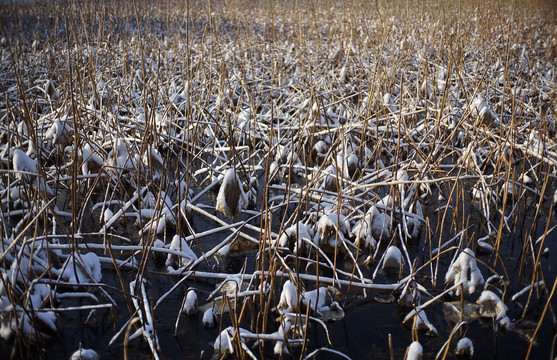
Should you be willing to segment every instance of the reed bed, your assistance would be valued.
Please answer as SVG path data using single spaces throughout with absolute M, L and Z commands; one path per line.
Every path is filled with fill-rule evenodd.
M 556 319 L 554 311 L 557 180 L 556 105 L 557 26 L 551 1 L 475 2 L 448 4 L 441 1 L 374 2 L 136 1 L 27 2 L 0 6 L 0 194 L 1 198 L 0 309 L 2 347 L 14 358 L 125 358 L 129 357 L 176 358 L 362 357 L 392 358 L 455 358 L 477 356 L 554 357 Z M 356 326 L 363 332 L 388 329 L 379 347 L 367 348 L 364 340 L 351 348 L 335 337 L 339 325 L 366 306 L 396 314 Z M 511 355 L 504 348 L 490 349 L 488 343 L 512 343 L 519 338 Z M 195 346 L 189 337 L 212 342 Z

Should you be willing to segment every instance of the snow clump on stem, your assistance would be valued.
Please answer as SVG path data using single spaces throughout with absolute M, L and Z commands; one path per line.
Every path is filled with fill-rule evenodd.
M 455 262 L 451 265 L 446 274 L 445 278 L 445 282 L 447 285 L 462 282 L 462 289 L 465 294 L 471 294 L 475 292 L 476 287 L 481 285 L 485 282 L 481 272 L 477 266 L 474 252 L 467 247 L 459 256 Z M 460 287 L 456 291 L 457 297 L 460 293 Z
M 216 210 L 229 217 L 234 217 L 247 206 L 247 199 L 240 180 L 234 168 L 230 168 L 225 172 L 221 187 L 220 187 L 217 198 Z

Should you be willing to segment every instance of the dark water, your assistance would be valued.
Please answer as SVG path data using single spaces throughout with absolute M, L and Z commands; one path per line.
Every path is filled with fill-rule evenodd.
M 403 358 L 407 346 L 412 342 L 411 325 L 401 323 L 409 309 L 400 308 L 395 302 L 385 304 L 376 300 L 390 298 L 386 292 L 368 291 L 367 298 L 363 298 L 360 291 L 352 289 L 349 295 L 345 293 L 341 303 L 346 313 L 344 320 L 327 324 L 332 339 L 332 348 L 340 351 L 355 359 L 363 358 L 390 359 L 389 340 L 390 334 L 395 359 Z M 219 325 L 212 329 L 202 328 L 201 323 L 202 313 L 192 316 L 181 316 L 178 332 L 174 335 L 174 327 L 181 303 L 188 287 L 197 287 L 200 305 L 204 303 L 208 293 L 214 289 L 216 280 L 193 279 L 188 281 L 155 310 L 156 328 L 161 347 L 161 357 L 167 359 L 190 359 L 209 358 L 212 353 L 212 344 L 222 328 L 229 326 L 231 322 L 228 314 L 223 316 Z M 62 331 L 54 343 L 46 348 L 46 358 L 53 359 L 67 358 L 81 344 L 85 348 L 95 348 L 103 358 L 121 359 L 123 355 L 123 336 L 107 349 L 108 342 L 130 316 L 121 293 L 110 292 L 120 307 L 114 314 L 115 324 L 109 311 L 99 311 L 86 323 L 87 312 L 63 313 L 60 317 Z M 535 327 L 547 300 L 547 295 L 540 300 L 534 296 L 525 317 L 521 319 L 522 307 L 506 299 L 508 315 L 515 324 L 515 330 L 495 332 L 491 319 L 479 319 L 464 327 L 466 334 L 474 343 L 476 358 L 489 359 L 523 359 Z M 528 263 L 519 277 L 520 257 L 523 235 L 518 229 L 515 234 L 506 234 L 500 252 L 510 280 L 508 297 L 527 285 L 532 278 Z M 436 327 L 440 336 L 426 336 L 423 332 L 418 336 L 424 348 L 424 358 L 434 358 L 447 339 L 452 327 L 444 317 L 442 303 L 438 301 L 426 310 L 429 319 Z M 553 309 L 557 306 L 555 297 L 552 302 L 553 308 L 547 312 L 536 338 L 536 344 L 531 351 L 530 359 L 549 359 L 552 344 L 556 331 Z M 175 284 L 178 278 L 156 274 L 164 269 L 151 264 L 149 268 L 147 290 L 153 304 L 163 294 Z M 544 275 L 549 288 L 555 279 L 557 258 L 554 248 L 557 240 L 556 234 L 551 234 L 544 243 L 550 250 L 548 255 L 542 259 Z M 230 259 L 221 263 L 215 270 L 233 273 L 240 270 L 245 260 L 249 259 L 248 269 L 255 267 L 255 253 L 231 254 Z M 312 325 L 308 333 L 310 351 L 316 348 L 329 346 L 324 330 L 319 325 Z M 133 340 L 127 350 L 130 358 L 151 358 L 150 351 L 144 340 Z M 420 282 L 434 295 L 443 290 L 442 280 L 448 264 L 444 258 L 436 288 L 431 287 L 431 281 L 422 276 Z M 200 247 L 207 251 L 229 234 L 219 234 L 209 239 L 200 240 Z M 115 272 L 105 268 L 102 281 L 119 289 L 119 283 Z M 412 257 L 420 257 L 424 239 L 408 246 Z M 195 223 L 198 231 L 211 226 L 211 222 L 196 214 Z M 254 312 L 247 315 L 243 327 L 249 329 L 251 321 L 258 317 Z M 337 355 L 321 351 L 317 359 L 337 359 Z M 126 285 L 134 278 L 134 271 L 123 270 Z M 456 341 L 463 333 L 457 334 L 450 347 L 447 359 L 456 358 L 452 354 Z M 273 357 L 271 344 L 266 346 L 263 353 L 265 358 Z M 275 316 L 271 315 L 268 332 L 276 330 Z M 544 220 L 540 220 L 536 237 L 543 232 Z M 376 282 L 389 282 L 397 279 L 384 278 L 380 275 Z M 489 262 L 489 254 L 480 254 L 478 259 Z M 73 303 L 69 301 L 63 305 L 86 305 L 87 301 Z M 473 302 L 480 296 L 477 292 L 468 299 Z M 524 295 L 517 301 L 523 305 L 528 295 Z M 481 267 L 485 279 L 489 277 L 488 271 Z M 522 226 L 527 229 L 530 225 L 527 218 Z M 366 271 L 373 272 L 374 267 L 362 268 Z M 446 302 L 456 299 L 447 297 Z M 552 215 L 552 224 L 557 219 Z

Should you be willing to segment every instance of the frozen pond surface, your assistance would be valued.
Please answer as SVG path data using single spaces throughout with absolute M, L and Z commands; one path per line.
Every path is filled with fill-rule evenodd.
M 94 350 L 102 358 L 218 358 L 219 349 L 233 357 L 286 357 L 410 359 L 419 348 L 425 358 L 458 358 L 456 346 L 473 344 L 474 357 L 503 359 L 550 358 L 557 331 L 555 309 L 557 197 L 556 88 L 557 25 L 552 4 L 519 2 L 513 7 L 491 1 L 481 6 L 428 3 L 303 3 L 179 3 L 167 2 L 58 2 L 0 7 L 3 32 L 0 41 L 0 176 L 1 218 L 0 350 L 12 358 L 68 359 L 79 348 Z

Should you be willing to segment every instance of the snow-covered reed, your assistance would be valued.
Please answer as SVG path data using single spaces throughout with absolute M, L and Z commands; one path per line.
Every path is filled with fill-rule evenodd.
M 545 313 L 551 302 L 553 275 L 557 167 L 556 116 L 557 27 L 554 8 L 540 1 L 486 2 L 475 4 L 413 1 L 337 2 L 172 1 L 89 1 L 51 2 L 46 10 L 40 4 L 0 5 L 0 235 L 0 335 L 13 349 L 12 358 L 30 357 L 62 336 L 69 340 L 63 352 L 83 358 L 92 348 L 103 358 L 112 353 L 128 355 L 139 341 L 146 343 L 153 357 L 168 357 L 167 339 L 185 333 L 208 337 L 198 349 L 240 358 L 277 356 L 312 357 L 323 351 L 346 357 L 328 331 L 360 302 L 392 302 L 407 315 L 402 321 L 393 315 L 390 330 L 404 337 L 397 348 L 381 345 L 398 357 L 418 358 L 424 353 L 420 336 L 438 335 L 424 343 L 425 352 L 481 354 L 487 341 L 466 332 L 472 321 L 492 322 L 495 331 L 521 331 L 522 323 L 550 321 Z M 110 332 L 108 344 L 88 345 L 71 330 L 80 315 L 98 333 Z M 443 303 L 458 316 L 434 316 L 433 308 Z M 327 335 L 327 344 L 319 343 L 312 328 Z M 527 340 L 533 349 L 540 324 Z M 98 324 L 111 323 L 109 331 Z

